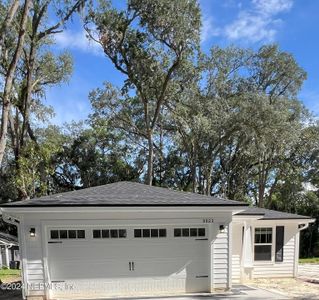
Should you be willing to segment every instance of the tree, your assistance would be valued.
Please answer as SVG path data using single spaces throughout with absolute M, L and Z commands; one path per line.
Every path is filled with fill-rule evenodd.
M 17 38 L 16 45 L 13 56 L 8 62 L 8 69 L 6 70 L 4 88 L 2 98 L 2 109 L 0 129 L 0 168 L 1 166 L 6 146 L 8 125 L 9 121 L 9 114 L 11 107 L 11 96 L 15 72 L 19 60 L 23 49 L 26 32 L 27 23 L 28 15 L 31 4 L 31 0 L 25 0 L 23 6 L 22 15 L 19 28 L 19 32 Z M 10 6 L 8 17 L 6 17 L 4 22 L 3 29 L 4 35 L 8 29 L 9 21 L 13 19 L 15 7 L 14 3 L 12 8 Z M 2 47 L 1 51 L 1 55 L 5 55 L 3 53 L 8 51 Z
M 124 10 L 118 10 L 103 2 L 98 9 L 89 14 L 85 27 L 91 38 L 101 45 L 106 55 L 114 65 L 126 78 L 122 91 L 133 90 L 143 109 L 143 121 L 144 129 L 138 133 L 147 138 L 148 148 L 147 184 L 152 185 L 153 178 L 154 134 L 164 103 L 170 100 L 171 93 L 174 88 L 174 80 L 179 78 L 181 69 L 194 54 L 198 48 L 199 38 L 200 16 L 198 4 L 195 0 L 172 1 L 168 0 L 149 0 L 145 1 L 137 0 L 130 0 Z
M 13 90 L 14 86 L 14 78 L 17 77 L 17 67 L 19 63 L 24 64 L 21 68 L 24 73 L 24 85 L 19 105 L 20 112 L 23 118 L 20 138 L 19 143 L 23 146 L 26 133 L 30 134 L 29 117 L 32 96 L 35 92 L 39 92 L 39 85 L 47 85 L 56 83 L 57 79 L 53 80 L 53 76 L 57 74 L 52 73 L 51 79 L 53 82 L 45 78 L 39 79 L 34 77 L 37 72 L 38 61 L 36 61 L 39 55 L 44 54 L 40 51 L 48 43 L 51 36 L 61 31 L 64 25 L 71 17 L 75 12 L 82 9 L 86 1 L 84 0 L 64 1 L 40 0 L 32 1 L 32 9 L 30 9 L 31 1 L 26 0 L 23 11 L 19 28 L 17 30 L 19 33 L 13 43 L 5 42 L 2 44 L 10 44 L 13 49 L 6 49 L 3 47 L 1 52 L 3 60 L 5 84 L 2 99 L 2 114 L 0 132 L 0 166 L 1 166 L 6 145 L 11 108 L 14 96 Z M 50 6 L 57 19 L 57 23 L 49 25 L 47 21 L 48 11 Z M 6 25 L 7 20 L 13 18 L 12 13 L 14 2 L 8 12 L 7 16 L 4 20 L 3 30 L 8 30 Z M 9 34 L 7 39 L 12 38 L 13 34 Z M 63 70 L 67 73 L 70 71 L 66 68 Z M 19 62 L 22 58 L 23 63 Z

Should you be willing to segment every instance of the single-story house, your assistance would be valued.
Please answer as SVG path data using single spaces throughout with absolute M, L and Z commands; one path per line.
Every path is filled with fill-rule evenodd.
M 225 199 L 178 191 L 129 182 L 120 182 L 111 184 L 2 205 L 1 209 L 4 221 L 17 225 L 22 260 L 23 292 L 24 297 L 41 296 L 45 299 L 75 298 L 86 299 L 95 299 L 116 296 L 136 296 L 178 294 L 202 292 L 212 293 L 216 290 L 231 288 L 233 282 L 243 282 L 252 278 L 265 277 L 292 277 L 296 275 L 299 243 L 299 232 L 315 220 L 303 216 L 251 208 L 244 203 Z
M 3 232 L 0 232 L 0 268 L 6 268 L 19 267 L 20 263 L 20 259 L 18 241 L 17 237 Z

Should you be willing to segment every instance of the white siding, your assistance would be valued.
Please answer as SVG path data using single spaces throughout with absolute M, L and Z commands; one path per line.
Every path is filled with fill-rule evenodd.
M 24 241 L 25 245 L 24 252 L 25 250 L 25 275 L 27 283 L 27 288 L 26 295 L 31 296 L 44 295 L 45 293 L 43 289 L 44 282 L 44 275 L 43 256 L 41 234 L 41 223 L 38 221 L 36 222 L 32 220 L 26 220 L 23 231 L 25 239 Z M 29 231 L 31 227 L 36 228 L 36 237 L 30 237 Z
M 45 285 L 51 282 L 48 270 L 47 248 L 48 244 L 46 230 L 46 226 L 56 226 L 56 224 L 67 226 L 73 226 L 79 223 L 88 228 L 98 224 L 103 225 L 107 224 L 112 225 L 128 225 L 137 224 L 140 226 L 147 224 L 155 224 L 169 226 L 174 226 L 178 224 L 199 225 L 206 222 L 203 220 L 213 219 L 214 235 L 214 242 L 218 229 L 218 224 L 226 224 L 231 221 L 231 214 L 228 212 L 217 212 L 207 209 L 194 212 L 189 209 L 175 211 L 170 209 L 170 211 L 150 212 L 142 208 L 137 211 L 122 212 L 121 209 L 113 211 L 110 209 L 97 212 L 59 212 L 55 211 L 51 213 L 44 212 L 38 213 L 28 213 L 19 215 L 24 220 L 21 224 L 21 233 L 22 239 L 20 243 L 23 257 L 24 275 L 23 279 L 26 287 L 25 296 L 47 295 L 49 297 L 48 291 L 43 290 Z M 229 260 L 228 242 L 229 243 L 227 231 L 225 233 L 219 234 L 215 244 L 211 244 L 211 259 L 216 258 L 216 262 L 209 275 L 213 282 L 213 275 L 215 280 L 210 288 L 227 288 L 229 285 L 228 272 Z M 32 227 L 36 227 L 36 237 L 31 238 L 29 232 Z
M 233 224 L 232 241 L 232 283 L 240 283 L 241 279 L 241 259 L 242 239 L 242 225 L 240 224 Z
M 295 236 L 297 232 L 296 226 L 290 225 L 286 225 L 284 235 L 285 233 L 284 241 L 285 245 L 284 246 L 284 255 L 283 262 L 259 263 L 254 262 L 253 278 L 281 277 L 294 277 L 294 270 L 295 240 Z M 275 248 L 275 242 L 272 247 Z M 274 248 L 273 251 L 274 254 Z
M 213 269 L 212 272 L 212 276 L 213 288 L 217 289 L 221 288 L 223 289 L 228 288 L 228 280 L 229 272 L 228 274 L 229 251 L 228 230 L 228 226 L 225 226 L 224 232 L 218 232 L 216 237 L 213 243 L 213 255 L 212 253 L 213 259 L 212 265 Z

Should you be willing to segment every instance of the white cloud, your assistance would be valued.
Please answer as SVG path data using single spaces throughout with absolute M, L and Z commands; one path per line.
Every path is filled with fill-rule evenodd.
M 55 37 L 56 45 L 60 48 L 72 49 L 79 50 L 83 52 L 91 53 L 97 55 L 101 55 L 103 52 L 100 45 L 93 41 L 88 39 L 84 30 L 75 32 L 70 30 L 66 30 L 61 33 L 57 34 Z
M 292 8 L 293 4 L 293 0 L 253 0 L 252 3 L 254 4 L 256 9 L 261 13 L 263 13 L 269 15 L 274 15 L 282 12 L 286 12 L 290 10 Z
M 203 26 L 202 24 L 201 39 L 204 42 L 215 36 L 224 37 L 233 42 L 238 41 L 246 43 L 266 42 L 270 42 L 274 40 L 280 27 L 283 22 L 279 15 L 283 13 L 286 13 L 292 8 L 294 0 L 250 0 L 250 5 L 244 7 L 244 5 L 240 2 L 232 0 L 225 0 L 223 6 L 230 9 L 237 9 L 238 12 L 235 18 L 229 23 L 223 26 L 217 27 L 211 16 L 206 16 L 204 11 Z
M 231 40 L 243 40 L 247 42 L 273 41 L 278 30 L 278 26 L 282 21 L 277 15 L 284 12 L 288 12 L 292 8 L 293 0 L 252 0 L 252 8 L 241 10 L 235 20 L 224 28 L 224 33 L 227 38 Z
M 213 18 L 211 17 L 205 17 L 202 22 L 201 33 L 201 41 L 202 43 L 206 41 L 211 37 L 220 35 L 220 29 L 216 26 L 214 25 Z
M 262 40 L 271 41 L 273 40 L 276 33 L 276 30 L 271 27 L 271 21 L 261 17 L 262 16 L 255 15 L 245 12 L 241 12 L 236 20 L 232 23 L 225 27 L 224 33 L 228 39 L 233 40 L 245 39 L 246 41 L 253 42 L 258 42 Z

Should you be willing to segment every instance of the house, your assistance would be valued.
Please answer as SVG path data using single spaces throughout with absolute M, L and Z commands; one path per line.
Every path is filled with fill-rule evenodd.
M 0 268 L 12 268 L 14 267 L 19 268 L 20 262 L 19 250 L 18 241 L 17 237 L 14 236 L 3 232 L 0 232 Z
M 251 278 L 267 276 L 278 276 L 293 277 L 297 271 L 299 232 L 314 220 L 307 217 L 251 208 L 241 202 L 191 193 L 181 192 L 129 182 L 117 183 L 1 205 L 4 221 L 18 226 L 19 239 L 22 259 L 23 293 L 24 297 L 41 296 L 45 299 L 73 298 L 94 299 L 116 296 L 133 296 L 179 294 L 202 292 L 213 292 L 217 289 L 230 289 L 233 282 L 243 282 Z

